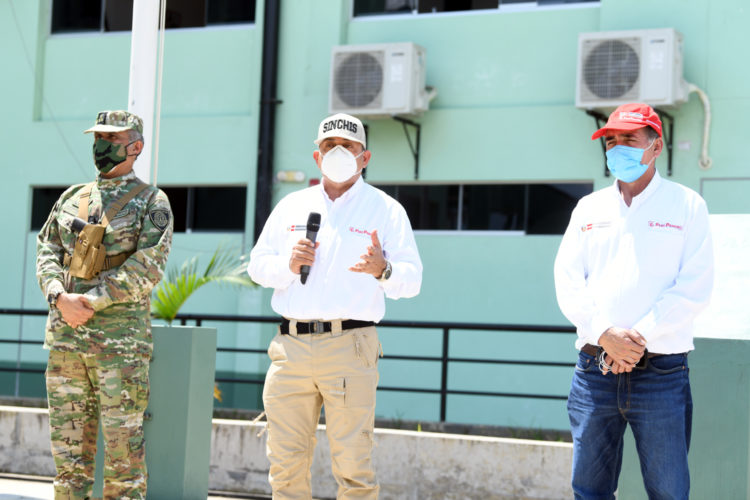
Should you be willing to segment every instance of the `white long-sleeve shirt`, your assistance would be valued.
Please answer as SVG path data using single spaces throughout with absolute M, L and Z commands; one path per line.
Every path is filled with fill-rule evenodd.
M 421 286 L 422 266 L 409 220 L 403 207 L 390 196 L 366 183 L 361 178 L 337 200 L 331 201 L 321 184 L 292 193 L 283 198 L 271 213 L 257 242 L 251 253 L 248 274 L 261 286 L 275 288 L 271 304 L 274 311 L 286 318 L 302 320 L 352 319 L 379 322 L 385 314 L 384 296 L 394 299 L 411 297 L 418 294 Z M 301 284 L 299 275 L 290 270 L 289 263 L 293 246 L 306 236 L 306 224 L 310 211 L 322 214 L 317 240 L 321 244 L 316 250 L 315 260 L 305 285 Z M 376 230 L 386 258 L 392 263 L 392 275 L 387 281 L 379 281 L 369 274 L 348 271 L 367 251 L 373 230 Z
M 599 337 L 609 327 L 633 328 L 645 337 L 648 351 L 664 354 L 686 352 L 693 349 L 692 323 L 696 315 L 708 305 L 713 284 L 713 257 L 707 207 L 703 199 L 695 192 L 681 185 L 661 178 L 657 172 L 645 190 L 634 198 L 628 208 L 621 196 L 616 183 L 582 198 L 573 212 L 558 252 L 554 268 L 557 299 L 562 312 L 577 328 L 578 338 L 575 346 L 580 349 L 586 343 L 597 345 Z

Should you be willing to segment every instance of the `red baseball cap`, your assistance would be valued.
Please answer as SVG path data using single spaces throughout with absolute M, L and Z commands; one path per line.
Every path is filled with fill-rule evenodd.
M 652 108 L 646 104 L 640 103 L 630 103 L 619 106 L 612 112 L 605 126 L 596 131 L 592 136 L 592 140 L 596 139 L 604 135 L 610 130 L 635 130 L 647 126 L 653 128 L 662 138 L 662 124 L 660 118 Z

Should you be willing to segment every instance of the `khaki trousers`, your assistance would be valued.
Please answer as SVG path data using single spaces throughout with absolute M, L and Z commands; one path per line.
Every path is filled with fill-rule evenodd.
M 323 334 L 277 334 L 269 346 L 268 353 L 272 363 L 267 373 L 263 395 L 263 400 L 268 422 L 267 454 L 270 462 L 269 481 L 272 487 L 274 500 L 311 499 L 311 465 L 316 442 L 315 433 L 320 414 L 321 406 L 325 405 L 326 431 L 330 444 L 333 474 L 338 484 L 338 499 L 377 499 L 379 490 L 371 459 L 373 439 L 375 396 L 378 379 L 377 363 L 380 352 L 380 345 L 375 326 Z M 296 331 L 292 323 L 291 332 Z

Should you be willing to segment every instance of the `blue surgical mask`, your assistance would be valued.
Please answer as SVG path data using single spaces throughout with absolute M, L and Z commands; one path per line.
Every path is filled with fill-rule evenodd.
M 642 176 L 648 168 L 649 164 L 642 164 L 641 161 L 644 154 L 654 143 L 655 138 L 649 146 L 643 149 L 621 145 L 616 146 L 606 152 L 607 166 L 611 173 L 619 180 L 626 183 L 633 182 Z

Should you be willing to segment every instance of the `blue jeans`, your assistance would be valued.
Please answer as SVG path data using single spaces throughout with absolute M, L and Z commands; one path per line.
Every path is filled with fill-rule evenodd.
M 576 367 L 567 404 L 574 444 L 572 483 L 575 499 L 598 500 L 610 500 L 614 498 L 622 462 L 623 438 L 626 426 L 629 422 L 634 435 L 644 482 L 649 499 L 688 499 L 689 489 L 688 451 L 690 442 L 692 418 L 692 401 L 688 375 L 687 353 L 661 356 L 649 359 L 646 369 L 634 369 L 631 373 L 602 375 L 595 358 L 581 351 Z

